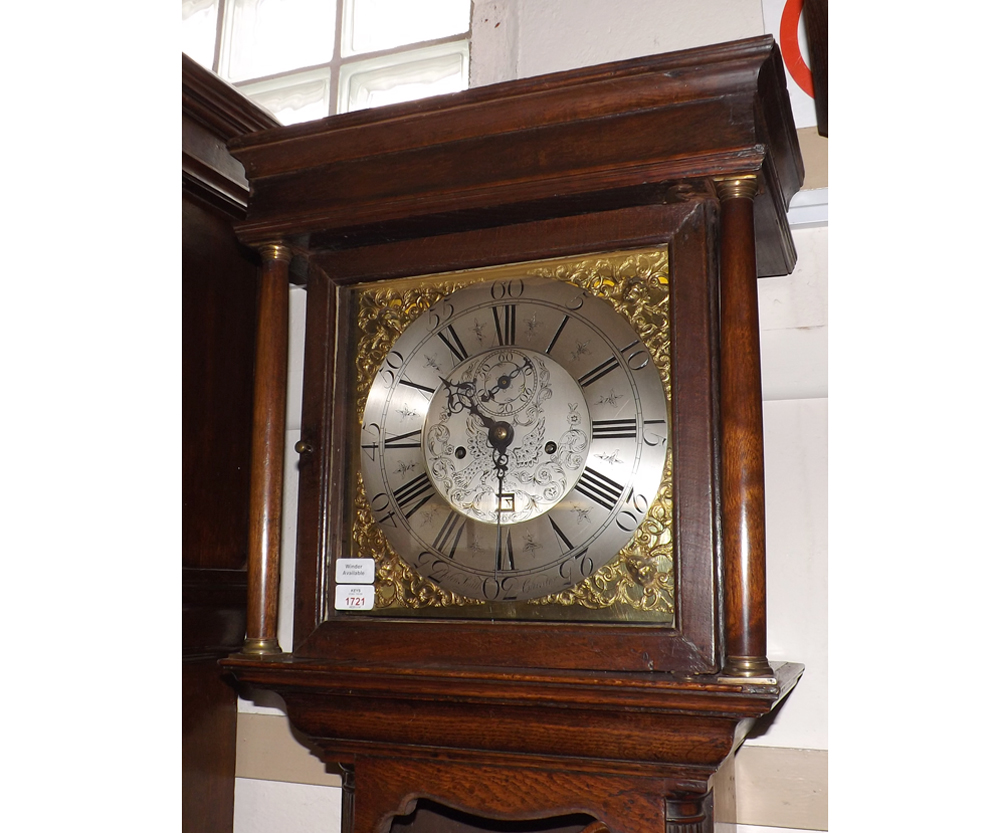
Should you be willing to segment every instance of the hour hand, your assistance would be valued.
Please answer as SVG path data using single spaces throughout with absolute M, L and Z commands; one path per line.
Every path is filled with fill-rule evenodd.
M 458 413 L 464 410 L 477 417 L 487 431 L 487 439 L 496 452 L 506 460 L 506 450 L 513 441 L 514 435 L 512 426 L 506 422 L 498 422 L 483 413 L 475 402 L 475 385 L 470 382 L 464 382 L 453 384 L 439 376 L 447 390 L 448 396 L 447 406 L 450 413 Z
M 475 387 L 473 383 L 467 382 L 452 383 L 440 375 L 439 378 L 447 390 L 447 406 L 450 413 L 458 413 L 465 409 L 473 413 L 478 411 L 475 402 Z
M 491 418 L 482 413 L 476 403 L 475 386 L 470 382 L 462 382 L 453 384 L 443 377 L 439 376 L 447 391 L 447 406 L 449 413 L 455 414 L 465 410 L 479 419 L 488 431 L 494 428 L 495 422 Z

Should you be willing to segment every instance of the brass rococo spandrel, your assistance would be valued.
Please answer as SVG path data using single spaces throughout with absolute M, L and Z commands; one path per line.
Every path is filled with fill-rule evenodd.
M 568 589 L 536 599 L 503 604 L 468 597 L 443 589 L 420 575 L 394 552 L 376 520 L 359 471 L 354 471 L 355 496 L 351 508 L 351 556 L 376 559 L 375 613 L 406 615 L 607 621 L 649 621 L 671 624 L 674 616 L 675 576 L 673 535 L 672 442 L 670 437 L 658 490 L 627 543 L 614 559 Z M 667 250 L 651 249 L 509 265 L 385 282 L 355 290 L 357 391 L 368 391 L 397 340 L 409 325 L 449 295 L 475 284 L 530 277 L 553 279 L 575 286 L 611 305 L 639 336 L 660 376 L 669 413 L 671 399 L 669 277 Z M 362 393 L 355 404 L 356 430 L 360 430 L 366 403 Z

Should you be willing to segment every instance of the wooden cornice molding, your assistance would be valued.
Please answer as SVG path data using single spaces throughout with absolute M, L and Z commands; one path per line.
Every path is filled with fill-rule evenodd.
M 778 50 L 769 36 L 530 78 L 234 138 L 228 148 L 244 164 L 254 192 L 247 219 L 238 225 L 238 234 L 250 245 L 298 233 L 309 248 L 361 245 L 375 232 L 384 240 L 436 233 L 435 228 L 481 228 L 655 201 L 666 187 L 725 174 L 759 174 L 762 185 L 756 204 L 759 274 L 788 274 L 795 262 L 785 215 L 790 198 L 802 184 L 803 169 Z
M 279 124 L 271 115 L 248 99 L 233 87 L 182 53 L 182 170 L 184 187 L 213 204 L 237 216 L 244 215 L 249 195 L 249 188 L 242 164 L 232 157 L 225 146 L 227 142 L 243 134 L 275 127 Z
M 182 105 L 184 114 L 197 120 L 227 142 L 239 136 L 280 126 L 279 122 L 268 112 L 251 101 L 234 87 L 187 56 L 182 53 Z

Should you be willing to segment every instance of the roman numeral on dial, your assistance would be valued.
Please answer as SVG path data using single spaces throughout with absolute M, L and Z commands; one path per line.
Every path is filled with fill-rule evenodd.
M 459 362 L 463 361 L 468 358 L 468 354 L 452 325 L 448 325 L 447 332 L 443 330 L 438 333 L 439 337 L 449 349 Z
M 433 496 L 434 490 L 431 482 L 426 472 L 421 474 L 394 490 L 393 497 L 400 509 L 404 510 L 404 516 L 408 519 Z
M 512 304 L 505 304 L 500 306 L 494 306 L 492 309 L 499 346 L 508 346 L 514 343 L 516 336 L 516 306 Z
M 568 537 L 549 514 L 548 519 L 553 530 L 561 541 L 565 546 L 567 552 L 572 551 L 575 547 Z
M 511 533 L 509 529 L 507 531 L 506 540 L 502 539 L 502 528 L 498 527 L 496 546 L 496 570 L 515 570 L 513 555 L 513 543 Z M 507 562 L 507 565 L 502 564 L 505 558 Z
M 624 486 L 587 466 L 584 470 L 575 487 L 581 493 L 609 511 L 613 510 L 621 496 Z
M 578 382 L 582 387 L 586 387 L 595 382 L 618 367 L 618 361 L 616 357 L 612 357 L 579 378 Z
M 416 430 L 395 436 L 387 436 L 384 443 L 385 450 L 396 449 L 403 449 L 420 448 L 420 442 L 414 440 L 421 432 L 421 428 Z M 363 443 L 361 448 L 371 452 L 370 457 L 373 461 L 379 450 L 379 444 L 377 441 L 370 443 Z
M 418 390 L 428 395 L 427 398 L 430 399 L 432 394 L 435 392 L 434 388 L 429 387 L 401 378 L 399 384 Z
M 637 435 L 636 417 L 629 418 L 631 419 L 615 420 L 596 420 L 592 422 L 592 438 L 596 439 L 607 438 L 628 438 L 635 439 Z
M 433 544 L 437 550 L 448 555 L 448 557 L 453 558 L 466 524 L 467 519 L 455 512 L 450 512 L 443 524 Z
M 550 354 L 560 336 L 568 321 L 569 316 L 565 315 L 562 321 L 557 329 L 545 351 L 546 355 Z
M 407 441 L 413 438 L 419 436 L 421 429 L 417 429 L 403 434 L 392 436 L 386 436 L 384 445 L 386 450 L 393 449 L 420 448 L 420 443 L 417 441 Z

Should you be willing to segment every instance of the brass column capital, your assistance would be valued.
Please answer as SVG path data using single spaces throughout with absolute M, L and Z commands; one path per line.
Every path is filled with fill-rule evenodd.
M 756 174 L 713 177 L 720 200 L 725 201 L 730 199 L 745 198 L 752 199 L 758 194 L 758 178 Z
M 265 262 L 270 261 L 276 261 L 286 263 L 290 263 L 292 259 L 292 251 L 286 244 L 274 242 L 266 244 L 260 247 L 260 253 L 262 258 Z

